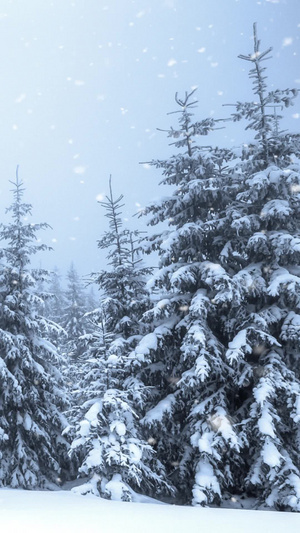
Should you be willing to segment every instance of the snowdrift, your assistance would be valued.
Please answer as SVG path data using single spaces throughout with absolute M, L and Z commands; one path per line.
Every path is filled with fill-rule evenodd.
M 61 491 L 47 492 L 0 489 L 0 514 L 1 532 L 6 533 L 70 533 L 169 533 L 283 533 L 295 533 L 300 530 L 300 514 L 275 512 L 185 507 L 153 504 L 116 502 L 104 500 L 93 496 L 81 496 L 71 492 Z

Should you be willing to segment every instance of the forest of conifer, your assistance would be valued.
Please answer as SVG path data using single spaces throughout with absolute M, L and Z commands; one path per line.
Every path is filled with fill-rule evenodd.
M 148 233 L 126 228 L 122 215 L 126 198 L 114 193 L 114 180 L 109 178 L 109 194 L 98 206 L 103 229 L 95 246 L 106 252 L 106 265 L 82 279 L 71 261 L 65 280 L 59 272 L 32 267 L 32 256 L 48 250 L 36 237 L 48 224 L 31 224 L 31 204 L 25 203 L 26 193 L 17 168 L 16 179 L 10 182 L 13 198 L 0 227 L 0 488 L 51 489 L 77 479 L 76 492 L 116 500 L 133 501 L 140 494 L 171 504 L 227 507 L 231 501 L 258 509 L 300 512 L 300 135 L 281 130 L 281 113 L 295 102 L 297 89 L 268 89 L 265 61 L 272 49 L 261 51 L 255 23 L 252 52 L 239 57 L 249 69 L 251 99 L 227 107 L 228 119 L 197 118 L 200 89 L 176 96 L 172 127 L 165 133 L 175 152 L 168 159 L 151 160 L 166 193 L 141 211 L 139 217 L 147 217 Z M 253 135 L 252 142 L 229 148 L 209 145 L 210 132 L 230 122 L 241 122 Z

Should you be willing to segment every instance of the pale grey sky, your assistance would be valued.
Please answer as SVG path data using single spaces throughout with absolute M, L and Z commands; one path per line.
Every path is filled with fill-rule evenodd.
M 269 87 L 300 87 L 300 0 L 10 0 L 0 0 L 0 59 L 1 73 L 0 96 L 0 124 L 2 155 L 0 159 L 0 198 L 1 220 L 5 222 L 4 209 L 11 201 L 9 180 L 14 178 L 16 165 L 20 164 L 20 174 L 26 186 L 26 201 L 33 204 L 33 222 L 45 221 L 54 228 L 42 237 L 55 250 L 41 256 L 42 265 L 51 268 L 55 265 L 64 272 L 73 260 L 80 273 L 86 274 L 104 267 L 103 258 L 96 244 L 106 226 L 103 210 L 95 200 L 108 192 L 108 177 L 112 173 L 115 194 L 124 193 L 126 205 L 124 215 L 131 227 L 144 224 L 132 216 L 139 208 L 162 193 L 158 184 L 161 179 L 159 171 L 142 167 L 138 162 L 165 157 L 172 153 L 165 135 L 157 130 L 175 124 L 176 115 L 166 116 L 176 108 L 173 95 L 198 86 L 197 96 L 199 105 L 195 113 L 198 118 L 226 116 L 230 111 L 223 104 L 251 98 L 251 86 L 247 75 L 248 65 L 236 57 L 241 53 L 246 54 L 252 51 L 252 25 L 256 20 L 263 49 L 273 45 L 273 58 L 268 64 Z M 247 142 L 249 136 L 240 122 L 220 131 L 217 138 L 204 140 L 229 145 Z M 300 103 L 300 98 L 294 107 L 287 109 L 284 125 L 293 131 L 299 131 Z

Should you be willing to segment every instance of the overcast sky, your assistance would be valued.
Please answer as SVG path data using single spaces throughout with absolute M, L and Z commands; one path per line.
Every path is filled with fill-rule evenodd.
M 252 25 L 256 20 L 263 49 L 273 45 L 273 59 L 268 62 L 268 78 L 270 88 L 300 87 L 300 0 L 0 0 L 0 104 L 1 157 L 0 162 L 0 197 L 1 221 L 9 220 L 4 208 L 11 204 L 10 180 L 14 178 L 16 165 L 20 165 L 20 175 L 26 186 L 26 201 L 33 204 L 33 222 L 48 222 L 53 229 L 40 237 L 55 250 L 40 257 L 41 265 L 52 269 L 55 265 L 64 273 L 72 261 L 82 275 L 104 267 L 103 255 L 97 248 L 96 242 L 106 227 L 103 210 L 96 201 L 108 192 L 108 178 L 112 173 L 115 195 L 124 194 L 126 205 L 124 212 L 125 223 L 142 226 L 143 222 L 131 216 L 150 200 L 161 195 L 159 171 L 138 163 L 168 156 L 172 153 L 164 133 L 156 131 L 176 124 L 176 115 L 166 116 L 175 109 L 174 94 L 182 95 L 197 85 L 197 118 L 224 117 L 231 111 L 222 104 L 251 99 L 251 85 L 248 78 L 248 64 L 237 58 L 238 54 L 247 54 L 253 50 Z M 249 135 L 240 122 L 220 131 L 215 142 L 229 146 L 247 142 Z M 299 132 L 300 103 L 299 97 L 296 105 L 286 110 L 284 126 Z

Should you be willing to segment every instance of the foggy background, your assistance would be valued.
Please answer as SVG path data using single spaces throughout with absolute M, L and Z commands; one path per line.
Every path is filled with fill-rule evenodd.
M 10 180 L 14 180 L 16 165 L 27 190 L 23 199 L 33 205 L 32 222 L 48 222 L 53 229 L 38 235 L 44 242 L 55 249 L 41 255 L 34 261 L 51 270 L 55 265 L 64 274 L 72 260 L 82 276 L 105 267 L 104 253 L 97 249 L 96 242 L 107 227 L 103 209 L 98 203 L 108 192 L 108 178 L 112 173 L 115 196 L 124 193 L 126 206 L 123 213 L 126 226 L 144 228 L 146 221 L 131 216 L 149 202 L 162 195 L 160 171 L 139 163 L 170 156 L 174 150 L 165 134 L 156 130 L 178 124 L 176 115 L 167 116 L 168 112 L 175 110 L 174 93 L 181 95 L 197 86 L 198 107 L 194 116 L 200 119 L 212 116 L 219 118 L 229 116 L 231 109 L 222 104 L 253 99 L 248 75 L 249 63 L 236 57 L 253 52 L 252 25 L 256 20 L 262 49 L 273 47 L 273 59 L 267 62 L 269 88 L 300 88 L 299 34 L 300 30 L 300 0 L 0 0 L 0 121 L 1 143 L 0 172 L 0 222 L 8 222 L 10 216 L 4 214 L 12 199 Z M 203 139 L 205 144 L 238 145 L 249 140 L 252 134 L 244 131 L 245 123 L 240 122 Z M 283 126 L 294 132 L 299 131 L 300 98 L 294 106 L 286 110 Z

